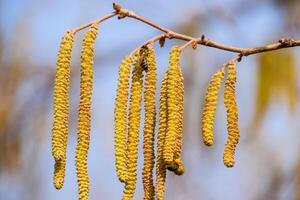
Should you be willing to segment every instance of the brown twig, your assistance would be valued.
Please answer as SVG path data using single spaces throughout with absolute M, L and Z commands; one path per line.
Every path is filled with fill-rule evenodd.
M 70 32 L 74 34 L 84 29 L 93 25 L 93 24 L 97 25 L 95 24 L 99 24 L 104 21 L 117 15 L 119 14 L 115 11 L 115 12 L 110 13 L 100 18 L 86 24 L 70 30 Z
M 202 39 L 197 41 L 198 44 L 211 47 L 228 51 L 233 52 L 239 53 L 243 56 L 246 56 L 263 52 L 276 50 L 279 49 L 300 46 L 300 40 L 284 39 L 279 40 L 277 43 L 275 43 L 264 46 L 252 48 L 243 48 L 231 46 L 219 43 L 216 42 L 202 35 Z M 120 8 L 120 9 L 118 13 L 123 16 L 122 17 L 122 18 L 127 17 L 133 18 L 140 21 L 145 23 L 167 34 L 169 39 L 177 39 L 186 41 L 195 40 L 196 40 L 196 38 L 178 33 L 157 24 L 149 20 L 142 16 L 140 16 L 129 10 L 121 8 L 122 7 L 118 4 Z
M 198 42 L 202 40 L 203 38 L 202 37 L 198 39 L 194 39 L 189 41 L 180 47 L 180 49 L 181 51 L 190 45 L 191 45 L 193 49 L 196 49 L 197 47 Z
M 136 52 L 140 49 L 145 46 L 153 45 L 155 42 L 160 40 L 164 38 L 164 39 L 168 36 L 165 34 L 162 34 L 158 35 L 148 40 L 138 47 L 131 52 L 130 55 L 134 55 L 135 53 Z
M 243 48 L 222 44 L 214 41 L 203 35 L 202 35 L 201 39 L 199 39 L 186 35 L 175 32 L 169 29 L 155 23 L 149 20 L 142 16 L 137 15 L 133 11 L 126 9 L 122 8 L 121 4 L 113 3 L 113 7 L 115 11 L 100 18 L 96 20 L 79 27 L 69 30 L 74 33 L 75 33 L 88 27 L 94 24 L 98 24 L 106 20 L 115 16 L 118 16 L 118 19 L 122 19 L 127 17 L 135 19 L 153 27 L 165 33 L 157 36 L 148 41 L 144 44 L 148 45 L 155 42 L 159 40 L 163 42 L 166 38 L 171 39 L 177 39 L 189 42 L 181 47 L 184 48 L 190 44 L 194 44 L 193 45 L 194 49 L 197 45 L 192 43 L 195 41 L 200 45 L 206 46 L 231 52 L 239 53 L 238 57 L 235 58 L 235 62 L 240 61 L 242 57 L 254 54 L 286 48 L 294 47 L 296 46 L 300 46 L 300 40 L 287 39 L 285 38 L 281 39 L 276 43 L 274 43 L 263 46 L 251 48 Z M 139 46 L 136 50 L 140 48 Z

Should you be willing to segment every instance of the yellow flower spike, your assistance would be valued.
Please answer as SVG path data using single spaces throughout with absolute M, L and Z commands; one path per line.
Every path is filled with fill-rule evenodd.
M 167 90 L 168 72 L 166 72 L 163 77 L 161 89 L 160 93 L 160 97 L 159 118 L 159 123 L 157 141 L 157 148 L 156 169 L 156 196 L 158 200 L 163 200 L 164 198 L 165 189 L 166 173 L 166 168 L 163 156 L 164 147 L 165 141 L 165 137 L 167 129 L 168 118 L 167 99 Z
M 95 41 L 97 34 L 98 30 L 98 26 L 92 26 L 87 32 L 84 37 L 82 46 L 81 57 L 80 82 L 80 98 L 78 116 L 78 140 L 76 150 L 76 161 L 75 159 L 78 187 L 79 200 L 88 200 L 89 196 L 89 182 L 87 161 L 90 138 L 91 114 L 92 93 L 93 87 L 93 67 L 94 47 Z
M 136 62 L 133 72 L 132 78 L 130 102 L 129 105 L 129 110 L 128 133 L 127 146 L 126 155 L 127 175 L 125 184 L 125 188 L 123 194 L 123 200 L 129 200 L 133 199 L 134 192 L 135 192 L 137 177 L 137 167 L 138 153 L 139 133 L 140 123 L 141 105 L 142 95 L 143 79 L 142 81 L 143 75 L 143 68 L 141 67 L 139 62 Z
M 174 164 L 174 157 L 175 149 L 177 138 L 177 133 L 179 127 L 180 129 L 180 124 L 178 124 L 178 114 L 180 111 L 180 107 L 178 104 L 178 98 L 177 100 L 178 94 L 177 95 L 178 90 L 177 88 L 178 78 L 178 70 L 180 62 L 179 63 L 180 53 L 180 49 L 177 45 L 171 49 L 170 54 L 169 66 L 168 71 L 167 97 L 168 113 L 168 121 L 167 130 L 165 138 L 165 142 L 163 155 L 165 164 L 171 166 L 175 165 Z
M 155 53 L 153 48 L 151 46 L 145 50 L 145 58 L 144 58 L 146 66 L 145 86 L 144 93 L 145 115 L 144 129 L 143 140 L 143 150 L 144 160 L 142 176 L 143 183 L 145 195 L 144 193 L 144 200 L 153 200 L 155 191 L 153 183 L 153 172 L 155 155 L 154 154 L 154 136 L 155 132 L 156 110 L 155 102 L 156 82 L 156 68 Z
M 233 167 L 235 162 L 234 160 L 235 152 L 236 147 L 239 141 L 240 133 L 239 135 L 238 118 L 238 111 L 235 94 L 236 84 L 236 76 L 237 78 L 235 64 L 229 64 L 228 67 L 228 74 L 227 79 L 225 83 L 225 87 L 224 100 L 225 106 L 227 110 L 227 125 L 228 137 L 223 156 L 223 160 L 224 164 L 228 167 Z
M 127 122 L 127 104 L 129 92 L 129 86 L 130 70 L 132 63 L 133 65 L 133 60 L 131 56 L 126 56 L 121 63 L 119 67 L 119 73 L 118 86 L 117 93 L 115 101 L 114 118 L 115 124 L 115 134 L 114 138 L 115 142 L 115 161 L 117 176 L 122 183 L 126 181 L 127 166 L 126 165 L 126 144 Z
M 222 82 L 224 78 L 224 72 L 225 70 L 223 66 L 222 69 L 218 70 L 211 78 L 211 80 L 207 89 L 205 99 L 204 105 L 201 122 L 202 124 L 202 133 L 203 141 L 205 145 L 209 146 L 213 145 L 214 136 L 213 132 L 213 128 L 217 103 L 218 93 Z
M 182 175 L 184 171 L 184 168 L 181 157 L 182 148 L 183 130 L 184 110 L 184 80 L 183 75 L 179 66 L 177 69 L 177 87 L 176 85 L 177 93 L 177 98 L 176 96 L 178 109 L 177 116 L 177 122 L 178 126 L 176 134 L 176 139 L 174 157 L 173 159 L 176 166 L 176 167 L 174 171 L 176 175 Z
M 73 33 L 67 32 L 63 37 L 60 46 L 56 67 L 56 71 L 54 89 L 54 118 L 52 132 L 52 154 L 54 158 L 55 162 L 54 176 L 53 179 L 54 186 L 58 189 L 62 188 L 64 182 L 66 159 L 66 155 L 68 132 L 68 126 L 69 104 L 69 98 L 70 76 L 70 67 L 72 48 L 74 37 Z

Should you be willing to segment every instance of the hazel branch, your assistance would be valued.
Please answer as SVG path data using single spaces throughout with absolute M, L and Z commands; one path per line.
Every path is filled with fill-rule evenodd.
M 178 33 L 166 28 L 151 21 L 142 16 L 140 16 L 136 14 L 132 11 L 125 9 L 124 9 L 118 4 L 114 3 L 113 5 L 118 7 L 120 9 L 114 11 L 116 11 L 119 15 L 119 19 L 121 19 L 127 17 L 132 18 L 147 24 L 167 34 L 169 39 L 177 39 L 181 40 L 186 41 L 196 40 L 198 44 L 223 50 L 227 51 L 234 52 L 241 54 L 242 56 L 246 56 L 263 52 L 277 50 L 277 49 L 288 48 L 298 46 L 300 46 L 300 40 L 286 39 L 287 38 L 280 39 L 277 43 L 269 44 L 264 46 L 251 48 L 244 48 L 236 47 L 219 43 L 212 40 L 203 35 L 202 36 L 200 40 L 197 40 L 197 39 L 190 36 Z
M 160 41 L 162 47 L 166 38 L 171 39 L 176 39 L 188 42 L 180 48 L 183 49 L 191 44 L 194 49 L 198 46 L 196 44 L 210 47 L 227 51 L 232 52 L 239 53 L 235 62 L 240 61 L 242 57 L 254 54 L 286 48 L 297 47 L 295 46 L 300 46 L 300 39 L 297 40 L 284 38 L 275 43 L 269 44 L 263 46 L 251 48 L 244 48 L 232 46 L 216 42 L 203 35 L 198 39 L 193 37 L 175 32 L 169 29 L 155 23 L 149 20 L 142 16 L 138 15 L 132 11 L 127 9 L 122 8 L 121 4 L 113 3 L 113 8 L 115 11 L 104 16 L 98 19 L 86 24 L 76 28 L 70 30 L 71 33 L 75 33 L 89 27 L 94 24 L 98 24 L 113 17 L 118 16 L 118 19 L 122 19 L 128 17 L 142 22 L 164 33 L 153 38 L 147 41 L 146 41 L 144 45 L 152 45 L 155 41 Z M 139 46 L 136 50 L 140 48 Z

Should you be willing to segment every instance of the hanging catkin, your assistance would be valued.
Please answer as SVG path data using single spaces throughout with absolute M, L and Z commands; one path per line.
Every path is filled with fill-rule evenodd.
M 157 148 L 156 169 L 156 196 L 158 200 L 163 200 L 164 198 L 165 189 L 166 173 L 166 166 L 164 162 L 163 154 L 165 139 L 165 134 L 166 136 L 168 118 L 167 99 L 167 88 L 168 76 L 168 72 L 165 72 L 162 82 L 160 93 L 159 117 L 159 123 L 157 141 Z
M 170 53 L 168 73 L 167 96 L 168 117 L 167 130 L 165 138 L 164 151 L 163 153 L 164 161 L 167 166 L 171 166 L 172 169 L 174 165 L 174 154 L 176 150 L 176 145 L 178 133 L 178 129 L 180 128 L 180 107 L 178 104 L 178 87 L 177 89 L 178 83 L 178 70 L 180 70 L 180 65 L 179 67 L 180 61 L 179 62 L 180 54 L 180 49 L 177 45 L 171 49 Z
M 239 141 L 239 137 L 238 116 L 238 111 L 235 94 L 236 84 L 236 76 L 237 78 L 235 64 L 229 64 L 228 67 L 228 75 L 225 84 L 224 102 L 227 110 L 227 125 L 228 137 L 223 156 L 223 160 L 224 164 L 228 167 L 233 167 L 235 162 L 234 160 L 236 145 L 237 145 Z
M 126 169 L 127 171 L 126 162 L 126 158 L 125 154 L 126 148 L 126 144 L 127 122 L 127 105 L 129 89 L 130 68 L 133 63 L 133 60 L 131 56 L 126 56 L 121 63 L 119 67 L 119 73 L 118 86 L 117 93 L 115 101 L 114 118 L 115 124 L 115 134 L 114 138 L 115 142 L 115 161 L 117 176 L 121 182 L 125 182 L 126 178 Z
M 136 63 L 133 72 L 132 78 L 131 89 L 131 93 L 129 107 L 128 135 L 127 143 L 126 156 L 127 174 L 123 196 L 123 200 L 129 200 L 133 199 L 134 192 L 135 192 L 137 177 L 137 171 L 138 149 L 139 138 L 140 118 L 141 109 L 142 89 L 143 83 L 142 79 L 143 75 L 143 69 L 138 61 Z M 139 61 L 139 58 L 135 59 Z
M 54 158 L 55 162 L 53 182 L 55 187 L 58 189 L 62 188 L 64 182 L 66 159 L 66 153 L 68 133 L 68 126 L 69 104 L 69 96 L 70 74 L 70 67 L 72 48 L 74 37 L 73 33 L 67 32 L 63 37 L 61 42 L 57 60 L 56 69 L 54 89 L 54 119 L 52 131 L 52 154 Z
M 177 116 L 178 126 L 176 135 L 176 139 L 174 157 L 174 162 L 176 167 L 174 171 L 177 175 L 182 175 L 184 172 L 184 168 L 181 156 L 182 149 L 183 129 L 184 108 L 184 80 L 182 72 L 179 66 L 177 69 L 177 87 L 176 85 L 177 93 L 177 97 L 176 97 L 178 109 Z
M 76 170 L 78 181 L 78 191 L 80 200 L 88 200 L 89 196 L 89 182 L 87 161 L 90 138 L 91 112 L 92 93 L 93 87 L 93 67 L 94 47 L 95 41 L 97 34 L 98 30 L 98 26 L 93 25 L 86 33 L 83 41 L 81 55 L 80 83 L 80 98 L 78 116 L 78 140 L 76 150 Z
M 153 172 L 155 155 L 154 154 L 154 136 L 155 132 L 156 110 L 155 102 L 156 80 L 156 68 L 155 53 L 153 47 L 148 47 L 145 51 L 146 74 L 145 79 L 144 98 L 145 112 L 145 116 L 143 140 L 143 150 L 144 160 L 142 176 L 145 195 L 144 193 L 144 200 L 153 200 L 155 191 L 153 183 Z
M 209 146 L 213 145 L 214 136 L 213 132 L 213 128 L 217 103 L 218 93 L 222 82 L 224 78 L 224 67 L 223 67 L 215 73 L 212 77 L 206 92 L 205 101 L 202 116 L 202 134 L 204 145 L 205 143 L 208 147 Z

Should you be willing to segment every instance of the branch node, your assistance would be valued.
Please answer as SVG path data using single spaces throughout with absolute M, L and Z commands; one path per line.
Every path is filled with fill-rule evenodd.
M 191 45 L 194 50 L 196 50 L 198 45 L 198 41 L 197 40 L 193 40 Z
M 296 42 L 292 39 L 283 38 L 278 41 L 282 46 L 291 46 Z
M 207 46 L 209 44 L 210 40 L 204 35 L 202 35 L 201 38 L 201 43 L 202 43 Z

